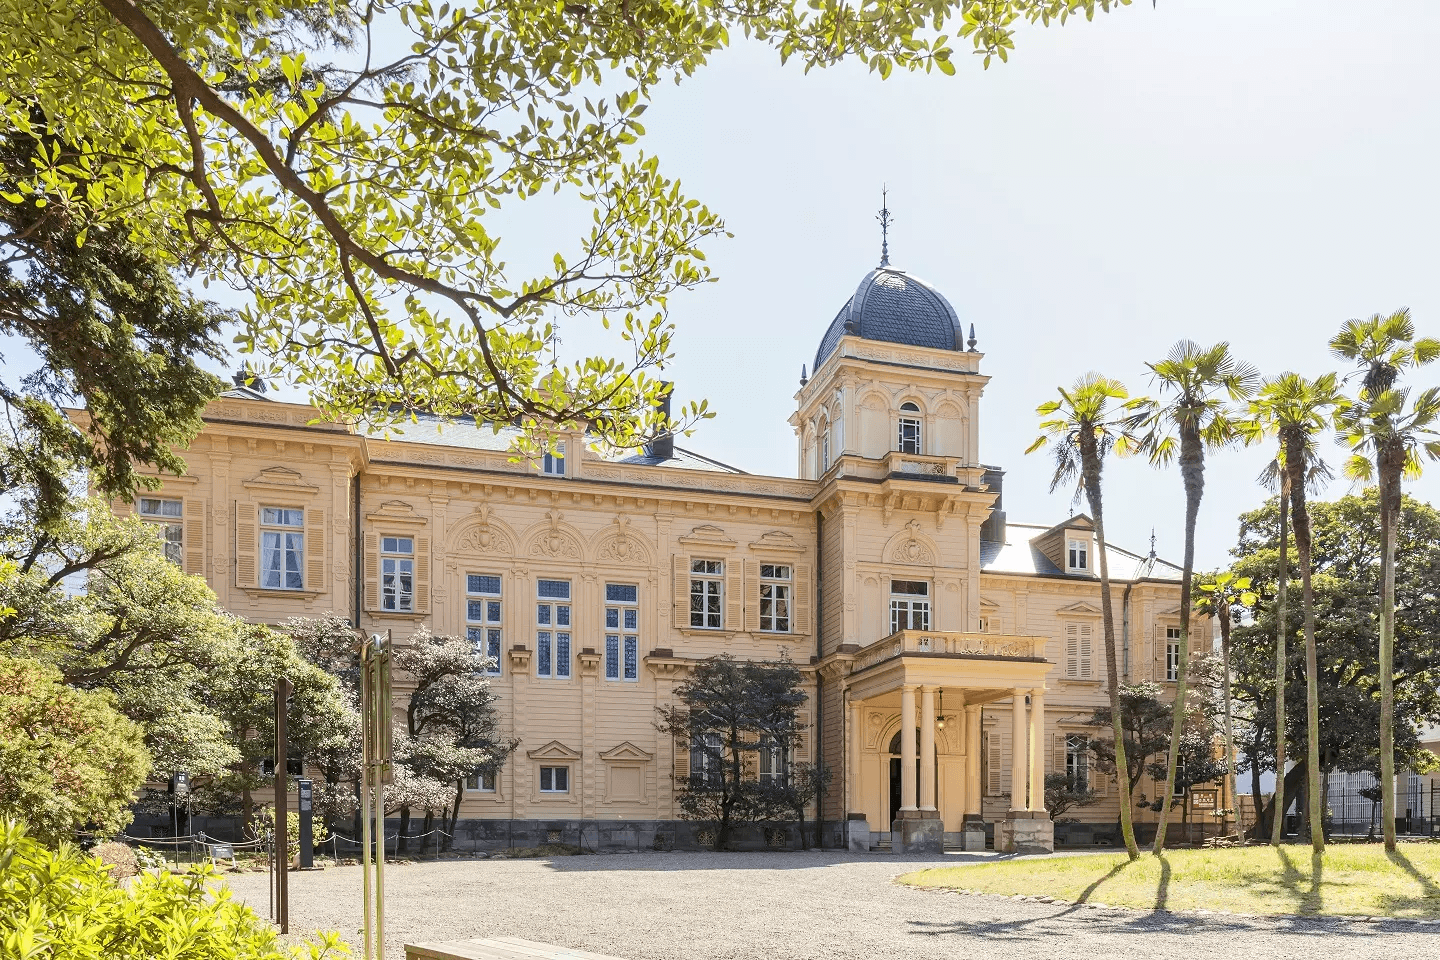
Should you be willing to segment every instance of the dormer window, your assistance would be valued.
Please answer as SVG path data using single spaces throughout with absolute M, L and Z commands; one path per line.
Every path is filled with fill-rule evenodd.
M 900 453 L 918 455 L 922 454 L 922 424 L 919 407 L 914 402 L 906 402 L 901 405 L 898 426 L 897 448 Z
M 556 442 L 553 452 L 548 450 L 544 453 L 541 464 L 541 471 L 544 475 L 561 477 L 565 476 L 565 440 Z
M 1088 540 L 1069 538 L 1067 544 L 1068 572 L 1088 572 L 1089 568 L 1088 562 L 1089 546 Z

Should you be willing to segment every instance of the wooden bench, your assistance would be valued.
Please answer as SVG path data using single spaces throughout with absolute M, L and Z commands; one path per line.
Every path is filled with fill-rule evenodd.
M 507 936 L 502 937 L 431 943 L 409 944 L 405 946 L 406 960 L 619 960 L 616 958 Z

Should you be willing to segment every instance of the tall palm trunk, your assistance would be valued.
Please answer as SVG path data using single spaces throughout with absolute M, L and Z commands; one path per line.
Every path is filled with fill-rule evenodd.
M 1283 840 L 1285 799 L 1286 729 L 1286 697 L 1288 613 L 1289 478 L 1287 472 L 1282 471 L 1279 505 L 1279 536 L 1280 542 L 1277 599 L 1276 658 L 1275 664 L 1276 742 L 1275 790 L 1272 805 L 1271 844 L 1278 847 Z
M 1163 850 L 1169 819 L 1186 714 L 1190 629 L 1196 525 L 1204 486 L 1204 465 L 1203 446 L 1195 421 L 1181 423 L 1179 464 L 1186 495 L 1185 538 L 1180 607 L 1180 631 L 1176 688 L 1166 782 L 1161 802 L 1160 816 L 1152 852 L 1158 856 Z
M 1105 642 L 1108 687 L 1111 709 L 1117 784 L 1120 794 L 1120 822 L 1122 837 L 1130 860 L 1138 859 L 1139 851 L 1133 829 L 1129 768 L 1126 756 L 1117 649 L 1114 624 L 1101 491 L 1101 459 L 1093 433 L 1081 432 L 1080 439 L 1083 484 L 1094 522 L 1100 569 L 1102 618 Z
M 1305 488 L 1306 453 L 1304 448 L 1305 438 L 1293 430 L 1286 438 L 1286 468 L 1290 475 L 1290 490 L 1298 560 L 1301 570 L 1305 652 L 1306 660 L 1307 774 L 1306 796 L 1312 849 L 1318 853 L 1324 850 L 1323 795 L 1320 782 L 1318 675 L 1311 565 L 1311 536 Z
M 1236 822 L 1238 828 L 1238 781 L 1235 760 L 1235 744 L 1233 726 L 1230 645 L 1231 634 L 1230 607 L 1227 600 L 1218 605 L 1221 620 L 1224 726 L 1225 746 L 1226 780 L 1229 793 L 1229 805 L 1236 813 Z
M 1380 730 L 1380 769 L 1383 841 L 1387 852 L 1396 850 L 1393 656 L 1394 652 L 1396 555 L 1401 506 L 1401 482 L 1405 460 L 1404 446 L 1388 443 L 1379 456 L 1379 483 L 1382 554 L 1382 573 L 1379 658 L 1381 701 Z

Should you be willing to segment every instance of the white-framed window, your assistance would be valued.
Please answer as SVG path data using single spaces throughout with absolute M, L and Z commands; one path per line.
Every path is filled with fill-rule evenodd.
M 1090 753 L 1088 736 L 1080 734 L 1070 734 L 1065 737 L 1065 773 L 1071 790 L 1088 789 L 1090 772 Z
M 1179 626 L 1167 626 L 1165 636 L 1166 640 L 1165 649 L 1165 680 L 1170 681 L 1178 681 L 1181 646 L 1181 632 Z
M 925 581 L 892 580 L 890 592 L 890 632 L 894 633 L 904 629 L 926 630 L 930 629 L 930 610 L 929 583 Z
M 502 629 L 502 589 L 500 575 L 467 574 L 466 607 L 467 635 L 478 654 L 490 659 L 486 672 L 490 675 L 501 675 Z
M 1088 571 L 1089 542 L 1083 539 L 1069 538 L 1067 544 L 1068 570 L 1073 571 Z
M 978 632 L 983 633 L 989 632 L 990 624 L 989 618 L 985 617 L 980 617 L 978 623 Z
M 902 453 L 918 455 L 922 453 L 922 421 L 919 416 L 920 412 L 919 408 L 914 402 L 904 402 L 900 408 L 901 413 L 898 422 L 897 450 Z
M 496 778 L 494 773 L 481 772 L 465 779 L 464 788 L 466 792 L 494 793 L 496 789 Z
M 769 564 L 761 563 L 760 568 L 760 598 L 759 629 L 764 632 L 788 633 L 791 629 L 791 609 L 793 570 L 790 565 Z
M 304 562 L 304 511 L 300 509 L 273 507 L 262 507 L 260 520 L 262 553 L 261 574 L 261 588 L 299 590 L 304 588 L 303 574 Z
M 779 786 L 786 782 L 788 771 L 788 751 L 782 746 L 776 744 L 772 741 L 767 741 L 759 748 L 759 779 L 761 783 Z
M 407 612 L 413 610 L 414 540 L 408 537 L 381 537 L 381 605 L 383 610 Z
M 138 515 L 153 526 L 163 542 L 163 548 L 166 559 L 177 565 L 183 566 L 183 504 L 180 500 L 149 497 L 140 497 L 137 507 Z
M 638 681 L 638 587 L 633 584 L 618 584 L 606 583 L 605 628 L 605 679 L 612 681 Z
M 537 677 L 565 679 L 571 677 L 571 585 L 569 581 L 540 579 L 536 582 L 538 597 L 536 611 L 537 637 Z
M 1172 796 L 1176 798 L 1182 797 L 1186 795 L 1188 789 L 1185 785 L 1186 779 L 1185 769 L 1186 765 L 1185 758 L 1182 754 L 1177 760 L 1175 782 Z
M 690 626 L 708 629 L 721 629 L 723 623 L 724 561 L 696 559 L 691 561 L 690 596 Z
M 569 774 L 570 770 L 568 766 L 540 766 L 539 790 L 541 793 L 562 794 L 569 792 Z
M 542 474 L 552 476 L 565 476 L 565 441 L 557 441 L 553 452 L 547 449 L 542 458 L 541 467 Z
M 719 732 L 708 732 L 697 735 L 692 741 L 690 770 L 692 783 L 701 787 L 719 787 L 723 780 L 723 774 L 721 770 L 722 757 L 722 738 Z
M 830 466 L 830 432 L 828 420 L 821 422 L 820 431 L 820 474 L 822 475 L 827 472 Z

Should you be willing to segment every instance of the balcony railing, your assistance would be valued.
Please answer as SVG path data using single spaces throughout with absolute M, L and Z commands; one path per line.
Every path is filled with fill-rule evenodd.
M 865 647 L 856 653 L 852 662 L 852 673 L 908 653 L 960 658 L 1044 659 L 1048 638 L 1036 636 L 1019 636 L 943 631 L 901 630 Z

